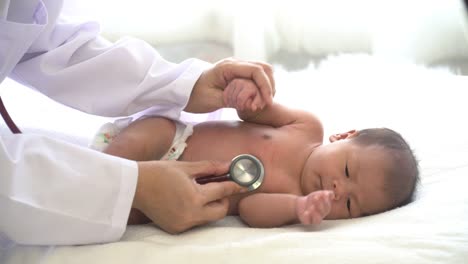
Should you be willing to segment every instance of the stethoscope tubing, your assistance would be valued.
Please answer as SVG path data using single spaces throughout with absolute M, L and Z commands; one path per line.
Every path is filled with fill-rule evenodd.
M 225 174 L 223 175 L 206 176 L 202 177 L 196 178 L 196 182 L 199 184 L 206 184 L 212 182 L 222 182 L 226 181 L 231 180 L 230 175 L 231 174 Z

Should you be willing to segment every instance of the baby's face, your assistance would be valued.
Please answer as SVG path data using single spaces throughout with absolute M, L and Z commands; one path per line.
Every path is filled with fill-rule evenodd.
M 350 139 L 344 139 L 325 145 L 318 147 L 310 156 L 305 165 L 302 177 L 302 184 L 304 192 L 308 193 L 319 190 L 330 190 L 334 191 L 335 196 L 330 214 L 325 219 L 338 219 L 353 218 L 378 213 L 386 210 L 390 207 L 389 200 L 383 192 L 384 180 L 384 169 L 388 164 L 386 155 L 382 148 L 377 146 L 362 147 L 357 145 Z

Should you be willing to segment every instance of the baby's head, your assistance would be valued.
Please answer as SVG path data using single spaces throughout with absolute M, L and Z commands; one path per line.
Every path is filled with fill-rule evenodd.
M 305 193 L 322 189 L 334 191 L 335 197 L 330 214 L 325 219 L 332 219 L 353 218 L 382 212 L 408 204 L 413 198 L 419 177 L 418 163 L 410 147 L 400 134 L 390 129 L 384 128 L 375 128 L 356 131 L 354 130 L 339 134 L 335 134 L 330 137 L 331 144 L 319 146 L 310 156 L 303 173 L 303 186 Z
M 356 135 L 349 140 L 362 147 L 375 147 L 380 148 L 386 158 L 386 165 L 384 165 L 383 190 L 389 200 L 389 206 L 388 210 L 405 205 L 411 202 L 414 198 L 416 187 L 419 180 L 419 174 L 418 163 L 414 154 L 409 145 L 399 133 L 387 128 L 373 128 L 358 131 Z

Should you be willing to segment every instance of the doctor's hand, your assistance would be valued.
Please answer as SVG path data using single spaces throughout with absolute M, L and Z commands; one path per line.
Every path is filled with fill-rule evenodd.
M 214 111 L 221 108 L 226 107 L 223 100 L 223 92 L 234 79 L 243 79 L 250 80 L 261 96 L 262 100 L 268 105 L 272 104 L 273 97 L 276 92 L 272 66 L 268 64 L 260 62 L 253 62 L 231 59 L 225 59 L 218 62 L 211 68 L 202 73 L 200 77 L 195 84 L 187 105 L 184 111 L 195 113 L 202 113 Z
M 206 161 L 192 162 L 170 161 L 145 161 L 143 162 L 138 162 L 139 174 L 136 192 L 132 207 L 138 209 L 157 225 L 164 230 L 170 233 L 179 233 L 193 227 L 224 218 L 227 214 L 229 205 L 228 196 L 239 193 L 243 188 L 233 182 L 219 182 L 200 185 L 195 182 L 195 178 L 210 175 L 219 175 L 227 173 L 229 168 L 230 162 L 222 163 Z

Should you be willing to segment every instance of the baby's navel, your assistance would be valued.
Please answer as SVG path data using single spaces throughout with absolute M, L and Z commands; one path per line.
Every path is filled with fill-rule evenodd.
M 271 135 L 265 134 L 263 134 L 262 137 L 263 139 L 267 140 L 271 139 Z

